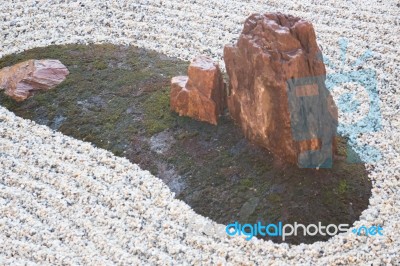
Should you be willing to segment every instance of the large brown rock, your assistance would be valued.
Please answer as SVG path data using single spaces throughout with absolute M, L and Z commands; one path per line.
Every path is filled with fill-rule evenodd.
M 188 76 L 180 76 L 172 78 L 171 83 L 171 89 L 170 102 L 171 110 L 176 112 L 182 116 L 188 116 L 198 120 L 217 125 L 219 115 L 223 112 L 225 104 L 224 84 L 219 66 L 209 58 L 204 56 L 199 56 L 194 59 L 189 66 L 188 71 Z
M 68 69 L 58 60 L 30 60 L 8 67 L 4 68 L 0 70 L 0 89 L 4 89 L 6 94 L 18 101 L 22 101 L 31 96 L 34 91 L 39 90 L 47 90 L 53 88 L 64 80 L 69 73 Z
M 337 126 L 337 108 L 330 94 L 325 85 L 325 76 L 326 72 L 321 53 L 316 41 L 315 33 L 311 23 L 296 17 L 280 14 L 267 13 L 267 14 L 253 14 L 245 22 L 244 28 L 236 45 L 227 45 L 224 49 L 224 58 L 230 81 L 229 88 L 229 95 L 227 101 L 229 111 L 234 120 L 241 126 L 246 137 L 252 141 L 268 149 L 274 154 L 288 162 L 296 163 L 301 167 L 330 167 L 332 162 L 332 152 L 335 147 L 334 138 Z

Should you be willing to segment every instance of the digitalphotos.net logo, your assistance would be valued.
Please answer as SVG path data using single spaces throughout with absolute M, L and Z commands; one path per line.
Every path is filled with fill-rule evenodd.
M 300 154 L 298 164 L 300 168 L 332 168 L 332 144 L 333 138 L 337 132 L 344 136 L 349 136 L 354 139 L 361 134 L 380 131 L 381 121 L 380 104 L 377 87 L 377 74 L 374 69 L 362 68 L 361 64 L 374 54 L 371 50 L 367 50 L 357 59 L 348 65 L 351 71 L 345 71 L 348 42 L 345 38 L 338 41 L 340 48 L 340 66 L 335 65 L 326 57 L 322 56 L 322 53 L 318 55 L 318 60 L 322 60 L 330 70 L 327 75 L 291 79 L 287 80 L 287 94 L 291 123 L 292 136 L 297 141 L 304 141 L 319 138 L 322 144 L 320 150 L 305 151 Z M 362 162 L 369 163 L 375 163 L 382 158 L 379 150 L 370 146 L 353 142 L 347 149 L 347 163 L 361 163 L 360 159 L 353 151 L 357 151 L 364 155 Z M 330 109 L 331 94 L 334 90 L 338 96 L 335 103 L 342 118 L 353 117 L 359 117 L 353 121 L 345 121 L 339 122 Z M 313 93 L 298 93 L 303 90 L 309 90 Z M 310 113 L 318 119 L 308 119 Z M 316 124 L 315 121 L 324 121 L 324 125 Z M 348 86 L 359 89 L 342 89 Z
M 379 225 L 367 227 L 368 226 L 361 226 L 357 228 L 352 228 L 347 224 L 338 224 L 340 225 L 331 224 L 324 226 L 322 223 L 305 225 L 300 223 L 295 222 L 294 224 L 284 224 L 281 222 L 263 225 L 261 222 L 254 224 L 241 224 L 236 221 L 236 222 L 227 225 L 225 229 L 226 232 L 229 236 L 242 235 L 246 236 L 245 240 L 250 240 L 254 237 L 259 236 L 280 237 L 282 241 L 285 241 L 287 236 L 297 236 L 301 235 L 306 236 L 314 236 L 318 235 L 325 236 L 333 236 L 339 233 L 350 233 L 358 235 L 371 236 L 383 236 L 383 228 Z

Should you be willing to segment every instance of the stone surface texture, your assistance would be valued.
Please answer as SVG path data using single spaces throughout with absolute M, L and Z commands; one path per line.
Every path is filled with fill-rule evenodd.
M 225 45 L 224 52 L 225 65 L 230 79 L 228 100 L 227 100 L 229 111 L 234 120 L 240 125 L 246 137 L 252 141 L 268 149 L 274 154 L 286 161 L 296 163 L 302 167 L 316 167 L 326 164 L 331 166 L 332 162 L 337 123 L 337 108 L 331 95 L 324 84 L 326 72 L 321 53 L 316 41 L 316 36 L 311 23 L 296 17 L 279 13 L 268 13 L 264 14 L 253 14 L 245 22 L 243 30 L 236 45 Z
M 52 60 L 48 59 L 46 60 L 30 60 L 16 64 L 10 67 L 6 67 L 0 70 L 0 89 L 4 89 L 6 94 L 17 101 L 22 101 L 31 96 L 34 91 L 52 89 L 63 81 L 69 73 L 68 69 L 58 60 Z
M 201 121 L 207 122 L 214 125 L 217 125 L 219 116 L 223 111 L 225 104 L 224 84 L 221 72 L 218 64 L 214 63 L 212 59 L 204 56 L 198 56 L 191 61 L 188 70 L 188 76 L 179 76 L 172 78 L 171 83 L 170 105 L 172 110 L 183 116 L 188 116 Z

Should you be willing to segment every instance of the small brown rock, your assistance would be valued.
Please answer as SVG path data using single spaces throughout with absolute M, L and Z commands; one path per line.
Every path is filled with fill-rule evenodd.
M 52 89 L 63 81 L 69 73 L 68 69 L 58 60 L 30 60 L 8 67 L 4 68 L 0 70 L 0 89 L 4 89 L 6 94 L 17 101 L 22 101 L 30 97 L 35 90 L 45 90 Z
M 171 110 L 176 112 L 182 116 L 188 116 L 198 120 L 217 125 L 218 117 L 223 111 L 225 103 L 224 90 L 224 85 L 221 73 L 218 64 L 214 63 L 210 58 L 203 56 L 199 56 L 192 61 L 188 69 L 188 76 L 178 76 L 171 79 L 171 89 L 170 102 Z

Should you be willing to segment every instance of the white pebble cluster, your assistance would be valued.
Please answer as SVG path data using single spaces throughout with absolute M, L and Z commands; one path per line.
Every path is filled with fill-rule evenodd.
M 223 69 L 222 55 L 223 45 L 236 41 L 247 16 L 255 12 L 278 11 L 299 16 L 313 22 L 323 52 L 339 70 L 329 67 L 328 72 L 357 70 L 351 64 L 367 50 L 373 51 L 373 55 L 360 64 L 363 69 L 375 69 L 377 76 L 382 128 L 378 131 L 351 136 L 352 141 L 377 148 L 383 157 L 376 163 L 367 165 L 373 184 L 370 205 L 353 226 L 380 224 L 384 227 L 384 236 L 373 237 L 339 234 L 328 241 L 305 245 L 276 244 L 254 238 L 249 242 L 240 237 L 227 238 L 223 226 L 197 214 L 186 204 L 176 199 L 164 183 L 125 159 L 114 156 L 110 153 L 18 117 L 0 106 L 0 265 L 53 265 L 57 264 L 76 265 L 216 265 L 310 265 L 400 265 L 400 108 L 398 39 L 400 35 L 399 1 L 334 1 L 330 2 L 289 0 L 253 1 L 164 0 L 98 1 L 49 1 L 17 0 L 2 2 L 0 6 L 0 57 L 32 48 L 64 43 L 110 43 L 132 45 L 155 50 L 165 54 L 187 60 L 198 54 L 207 54 L 220 62 Z M 365 115 L 369 106 L 362 103 L 356 112 L 343 114 L 340 121 L 347 121 L 344 115 L 351 115 L 350 122 Z M 347 59 L 342 61 L 338 41 L 342 37 L 348 40 Z M 353 85 L 339 87 L 336 93 L 360 89 Z M 361 102 L 368 98 L 361 93 Z

